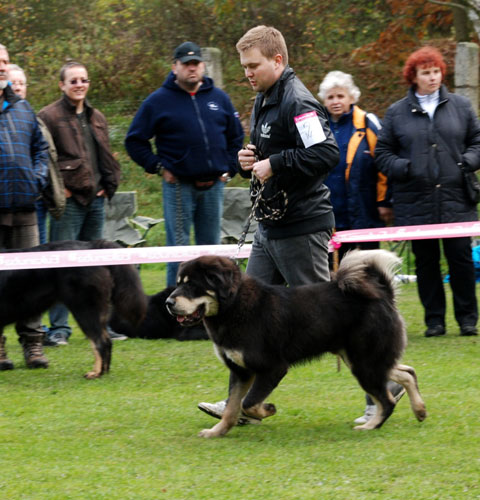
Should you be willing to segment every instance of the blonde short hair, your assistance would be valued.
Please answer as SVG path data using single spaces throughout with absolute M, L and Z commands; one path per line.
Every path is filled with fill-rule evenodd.
M 236 49 L 240 53 L 244 52 L 252 48 L 258 48 L 263 56 L 269 59 L 273 59 L 279 53 L 282 57 L 283 62 L 286 66 L 288 63 L 288 51 L 285 40 L 281 32 L 275 28 L 262 25 L 259 25 L 246 32 L 239 40 L 236 45 Z

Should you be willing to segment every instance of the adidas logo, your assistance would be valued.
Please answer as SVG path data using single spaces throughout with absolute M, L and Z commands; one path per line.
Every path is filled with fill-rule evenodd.
M 262 138 L 267 138 L 268 140 L 271 136 L 270 132 L 271 128 L 267 121 L 266 123 L 265 123 L 261 125 L 261 134 L 260 134 Z

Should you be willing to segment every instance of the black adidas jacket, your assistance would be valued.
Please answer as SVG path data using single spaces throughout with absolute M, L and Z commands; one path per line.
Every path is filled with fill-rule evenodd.
M 251 118 L 250 133 L 250 142 L 256 146 L 260 159 L 269 158 L 274 175 L 267 181 L 262 196 L 266 200 L 270 207 L 285 211 L 283 217 L 278 220 L 259 220 L 268 238 L 277 239 L 306 234 L 332 228 L 335 226 L 329 190 L 324 183 L 326 177 L 339 161 L 339 150 L 329 126 L 325 110 L 296 76 L 293 70 L 287 65 L 282 75 L 266 95 L 260 92 L 256 98 Z M 326 138 L 323 142 L 306 147 L 296 126 L 295 119 L 312 111 L 316 113 Z M 240 175 L 249 177 L 250 173 L 239 168 Z M 262 205 L 255 215 L 261 217 Z

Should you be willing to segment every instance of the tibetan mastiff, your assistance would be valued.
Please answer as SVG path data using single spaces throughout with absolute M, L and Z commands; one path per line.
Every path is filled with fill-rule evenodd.
M 111 308 L 132 325 L 138 325 L 144 318 L 147 302 L 136 266 L 131 265 L 100 266 L 17 270 L 0 270 L 0 335 L 3 335 L 4 327 L 19 320 L 34 317 L 43 313 L 57 302 L 63 302 L 71 312 L 93 347 L 95 359 L 93 370 L 84 375 L 89 379 L 97 378 L 109 371 L 111 357 L 112 343 L 106 330 Z M 8 250 L 3 253 L 86 250 L 95 249 L 113 249 L 122 248 L 118 244 L 102 240 L 88 242 L 80 241 L 57 241 L 22 250 Z
M 327 352 L 338 354 L 349 368 L 365 392 L 372 397 L 377 407 L 377 414 L 371 420 L 355 429 L 378 429 L 394 411 L 395 401 L 387 386 L 389 378 L 405 387 L 410 399 L 412 410 L 419 421 L 426 419 L 426 409 L 418 389 L 414 368 L 398 363 L 406 345 L 406 333 L 404 323 L 395 305 L 394 272 L 401 261 L 396 255 L 384 250 L 352 251 L 344 257 L 332 281 L 296 287 L 270 286 L 242 273 L 234 262 L 226 257 L 205 256 L 180 264 L 176 288 L 167 300 L 167 308 L 183 323 L 194 323 L 202 320 L 220 358 L 230 370 L 230 386 L 228 402 L 222 418 L 213 428 L 203 430 L 199 436 L 212 437 L 225 435 L 236 423 L 241 410 L 251 417 L 262 419 L 275 413 L 275 406 L 264 402 L 293 365 L 317 358 Z
M 183 325 L 177 321 L 168 311 L 166 305 L 166 300 L 173 291 L 175 287 L 168 287 L 163 290 L 153 295 L 148 296 L 148 305 L 144 319 L 136 327 L 116 314 L 111 317 L 109 323 L 110 327 L 116 332 L 127 336 L 131 338 L 156 339 L 174 339 L 179 341 L 202 340 L 208 340 L 208 336 L 205 329 L 202 324 L 190 325 Z

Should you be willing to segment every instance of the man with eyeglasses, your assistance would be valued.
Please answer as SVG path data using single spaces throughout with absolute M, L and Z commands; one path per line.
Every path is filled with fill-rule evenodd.
M 36 200 L 47 183 L 48 145 L 42 135 L 34 113 L 27 101 L 16 95 L 9 83 L 9 56 L 7 48 L 0 44 L 0 249 L 30 248 L 39 244 L 39 236 L 35 206 Z M 43 352 L 42 343 L 44 334 L 38 317 L 26 318 L 15 325 L 22 346 L 27 367 L 32 368 L 48 367 L 48 361 Z M 0 331 L 0 370 L 9 370 L 14 368 L 12 361 L 8 359 L 5 347 L 5 336 Z
M 50 241 L 69 240 L 91 241 L 102 238 L 105 218 L 104 198 L 112 199 L 120 181 L 120 167 L 110 149 L 107 123 L 103 114 L 88 103 L 87 96 L 90 84 L 86 67 L 79 62 L 69 61 L 61 68 L 59 86 L 63 94 L 60 99 L 45 107 L 38 114 L 52 135 L 58 155 L 58 163 L 63 176 L 66 198 L 66 205 L 64 213 L 58 220 L 50 218 Z M 50 309 L 50 320 L 51 324 L 49 337 L 58 343 L 66 344 L 71 331 L 68 321 L 68 311 L 62 303 Z

